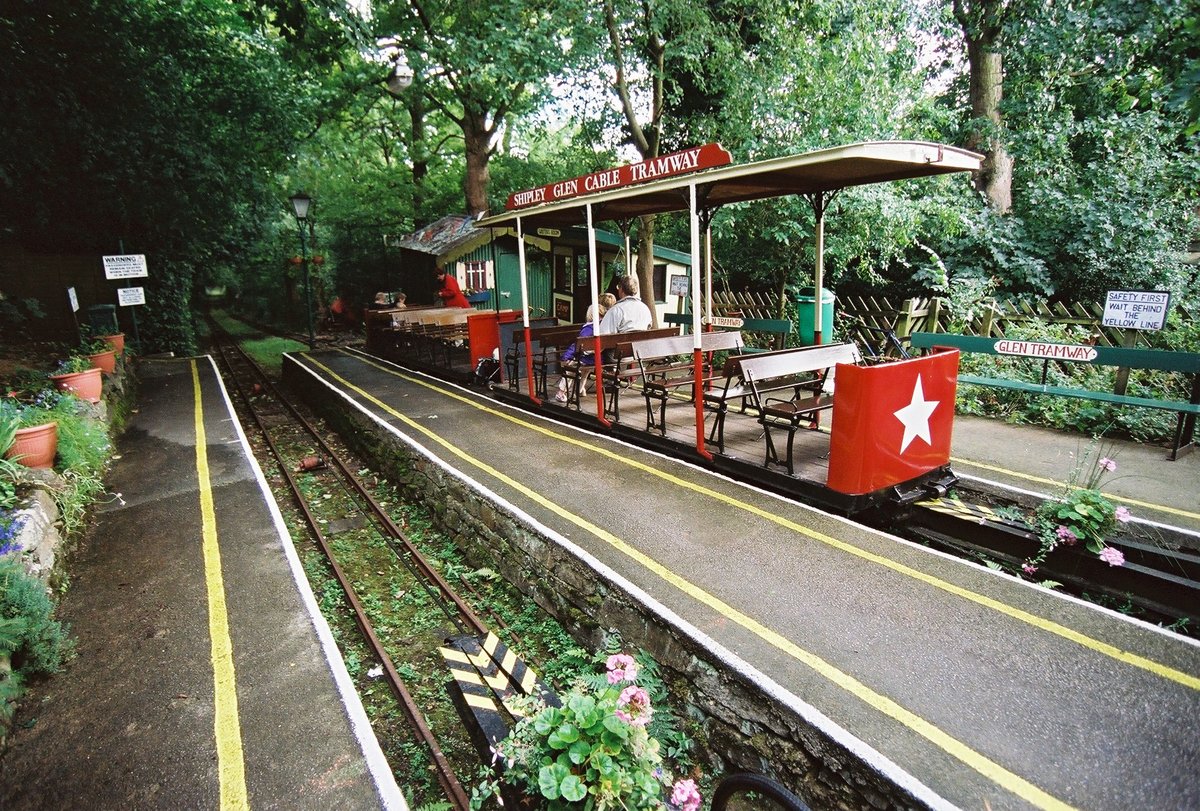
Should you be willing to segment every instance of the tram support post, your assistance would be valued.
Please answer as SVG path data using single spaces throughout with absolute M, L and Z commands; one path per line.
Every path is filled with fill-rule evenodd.
M 698 210 L 697 188 L 694 182 L 689 184 L 689 216 L 691 259 L 692 270 L 691 280 L 693 358 L 693 396 L 695 411 L 696 449 L 700 455 L 711 461 L 713 457 L 705 448 L 704 411 L 704 400 L 701 387 L 704 363 L 701 335 L 700 262 L 700 218 Z M 710 294 L 710 313 L 711 311 L 711 292 Z
M 522 219 L 518 216 L 516 220 L 516 227 L 518 243 L 518 254 L 524 336 L 527 383 L 530 398 L 540 405 L 540 401 L 537 395 L 536 386 L 534 378 L 530 326 L 526 258 Z
M 603 361 L 601 350 L 598 298 L 599 294 L 598 278 L 597 244 L 593 216 L 593 206 L 589 203 L 586 207 L 586 217 L 588 236 L 590 289 L 593 318 L 595 389 L 598 420 L 606 427 L 610 427 L 611 423 L 606 417 L 604 404 Z

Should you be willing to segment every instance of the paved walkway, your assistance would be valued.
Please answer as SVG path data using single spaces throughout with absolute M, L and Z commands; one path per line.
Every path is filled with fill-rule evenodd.
M 7 811 L 30 809 L 173 809 L 239 808 L 296 810 L 406 808 L 303 573 L 274 502 L 244 440 L 210 359 L 140 362 L 141 393 L 138 410 L 120 443 L 107 486 L 120 495 L 100 511 L 96 526 L 71 562 L 71 584 L 58 612 L 78 642 L 78 653 L 61 674 L 32 688 L 18 715 L 8 751 L 0 761 L 0 807 Z

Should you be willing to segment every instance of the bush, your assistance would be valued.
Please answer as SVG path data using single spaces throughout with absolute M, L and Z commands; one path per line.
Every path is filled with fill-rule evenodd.
M 10 548 L 0 547 L 0 724 L 10 718 L 23 683 L 31 676 L 56 673 L 71 648 L 66 630 L 53 616 L 53 605 L 42 583 L 26 574 L 18 555 Z

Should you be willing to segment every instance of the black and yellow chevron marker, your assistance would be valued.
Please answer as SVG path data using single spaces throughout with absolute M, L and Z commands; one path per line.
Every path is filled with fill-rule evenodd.
M 508 717 L 494 696 L 497 684 L 502 690 L 509 685 L 507 677 L 498 673 L 487 675 L 480 672 L 474 660 L 479 657 L 453 647 L 440 647 L 440 652 L 455 681 L 455 686 L 463 704 L 473 717 L 476 725 L 490 746 L 502 740 L 509 732 Z M 454 640 L 452 644 L 461 644 L 466 639 Z
M 959 499 L 949 498 L 942 498 L 918 502 L 916 506 L 921 507 L 967 520 L 973 520 L 977 522 L 994 522 L 1008 523 L 1012 521 L 983 505 L 967 503 Z
M 482 645 L 483 649 L 499 667 L 502 672 L 507 674 L 523 695 L 537 696 L 550 706 L 559 706 L 558 700 L 554 693 L 538 679 L 536 672 L 499 640 L 494 633 L 489 632 Z

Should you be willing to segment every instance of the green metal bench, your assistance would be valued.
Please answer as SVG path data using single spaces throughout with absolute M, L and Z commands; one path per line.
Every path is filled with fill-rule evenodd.
M 787 319 L 767 319 L 743 318 L 740 329 L 743 334 L 749 333 L 766 335 L 770 336 L 768 347 L 743 347 L 740 351 L 744 354 L 749 354 L 779 350 L 786 348 L 787 340 L 793 331 L 793 322 Z M 692 315 L 685 313 L 669 313 L 664 315 L 664 322 L 670 325 L 677 326 L 690 327 L 692 323 Z
M 1035 394 L 1044 394 L 1103 402 L 1121 406 L 1150 408 L 1177 412 L 1177 427 L 1169 458 L 1173 460 L 1195 448 L 1195 419 L 1200 413 L 1200 353 L 1178 352 L 1137 348 L 1072 345 L 950 334 L 917 332 L 910 336 L 913 349 L 955 348 L 963 352 L 1009 356 L 1043 361 L 1042 383 L 964 374 L 957 376 L 960 383 L 993 387 Z M 1046 379 L 1050 361 L 1076 363 L 1183 373 L 1192 376 L 1191 401 L 1156 399 L 1047 384 Z

